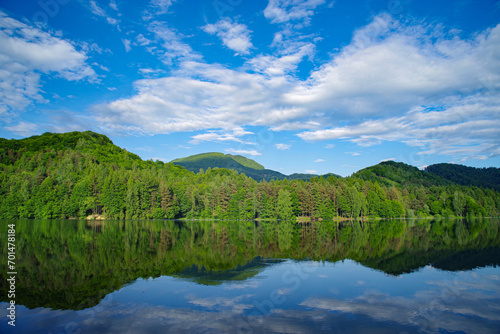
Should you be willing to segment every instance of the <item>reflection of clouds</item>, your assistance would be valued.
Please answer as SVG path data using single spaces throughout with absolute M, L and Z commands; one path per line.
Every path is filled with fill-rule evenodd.
M 277 290 L 277 294 L 282 295 L 288 295 L 292 294 L 294 290 L 284 287 L 286 288 L 282 288 Z
M 234 327 L 235 315 L 232 311 L 213 312 L 209 312 L 184 309 L 174 309 L 161 306 L 155 307 L 145 307 L 142 305 L 136 305 L 120 310 L 113 309 L 100 313 L 98 318 L 92 319 L 85 324 L 83 332 L 87 333 L 125 333 L 129 334 L 142 333 L 225 333 L 234 332 Z
M 230 298 L 221 297 L 209 298 L 199 298 L 194 295 L 187 295 L 185 299 L 188 299 L 189 303 L 199 306 L 211 309 L 230 309 L 236 313 L 242 313 L 246 309 L 252 309 L 254 305 L 244 304 L 239 302 L 243 299 L 255 296 L 251 294 L 246 294 Z
M 388 321 L 418 326 L 421 330 L 431 332 L 442 329 L 449 331 L 463 331 L 467 333 L 496 333 L 493 324 L 500 328 L 500 285 L 497 278 L 485 276 L 474 282 L 458 281 L 427 282 L 434 289 L 417 292 L 412 298 L 395 297 L 371 291 L 351 300 L 345 300 L 330 298 L 309 298 L 300 304 L 311 308 L 366 316 L 378 321 Z
M 262 281 L 252 280 L 254 281 L 249 281 L 242 283 L 238 282 L 238 283 L 229 284 L 226 286 L 224 286 L 224 289 L 227 290 L 241 289 L 256 288 L 260 287 L 262 283 Z

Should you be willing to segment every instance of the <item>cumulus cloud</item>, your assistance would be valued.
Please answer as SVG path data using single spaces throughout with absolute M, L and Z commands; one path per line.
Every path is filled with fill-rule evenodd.
M 238 54 L 246 55 L 250 53 L 250 49 L 253 47 L 250 36 L 250 31 L 246 25 L 235 22 L 228 18 L 224 18 L 214 24 L 208 24 L 202 28 L 205 32 L 209 34 L 216 35 L 221 39 L 223 44 L 228 48 L 234 51 Z
M 460 94 L 469 94 L 485 88 L 484 82 L 486 78 L 493 74 L 497 80 L 492 82 L 490 89 L 500 89 L 500 46 L 500 26 L 480 34 L 472 40 L 463 40 L 436 35 L 437 41 L 429 40 L 429 35 L 438 34 L 425 26 L 403 26 L 386 13 L 374 18 L 372 23 L 356 32 L 350 45 L 332 59 L 332 61 L 315 71 L 307 81 L 299 85 L 286 96 L 290 103 L 300 105 L 307 104 L 310 108 L 324 110 L 338 117 L 354 116 L 363 117 L 393 115 L 404 111 L 408 111 L 408 107 L 439 102 L 444 103 L 443 99 Z
M 1 81 L 0 100 L 0 114 L 6 114 L 15 110 L 23 110 L 34 102 L 46 102 L 41 94 L 40 75 L 54 74 L 66 80 L 75 81 L 86 79 L 90 81 L 97 80 L 96 72 L 87 64 L 87 56 L 85 52 L 76 50 L 74 45 L 68 41 L 50 34 L 9 17 L 4 13 L 0 11 L 0 77 Z
M 209 130 L 193 140 L 204 139 L 223 140 L 232 128 L 252 125 L 268 127 L 275 131 L 300 131 L 297 136 L 308 141 L 333 140 L 347 140 L 365 147 L 379 144 L 385 141 L 398 141 L 419 149 L 421 154 L 439 154 L 458 155 L 464 158 L 486 159 L 500 154 L 500 146 L 497 129 L 500 121 L 500 25 L 466 38 L 423 24 L 402 24 L 386 13 L 375 17 L 371 23 L 355 32 L 350 44 L 332 55 L 331 60 L 312 71 L 307 80 L 300 80 L 294 72 L 302 60 L 314 54 L 314 43 L 285 44 L 275 55 L 261 54 L 249 59 L 239 69 L 229 69 L 222 65 L 204 63 L 201 56 L 184 43 L 181 37 L 162 23 L 153 22 L 150 27 L 160 45 L 154 52 L 167 63 L 175 61 L 178 66 L 168 77 L 135 81 L 136 95 L 94 107 L 95 117 L 108 129 L 132 131 L 139 133 L 165 133 L 179 131 Z M 225 30 L 216 24 L 232 27 L 235 23 L 224 20 L 204 28 L 215 34 Z M 290 7 L 320 2 L 279 2 Z
M 246 73 L 225 68 L 219 65 L 213 65 L 190 61 L 185 61 L 174 76 L 156 79 L 143 79 L 135 82 L 136 95 L 130 98 L 117 100 L 113 102 L 99 105 L 94 107 L 95 116 L 102 124 L 110 129 L 139 132 L 162 133 L 208 129 L 233 129 L 241 125 L 266 125 L 274 123 L 278 123 L 295 118 L 304 112 L 302 109 L 284 109 L 278 107 L 280 100 L 274 95 L 286 87 L 289 83 L 265 78 L 259 75 Z

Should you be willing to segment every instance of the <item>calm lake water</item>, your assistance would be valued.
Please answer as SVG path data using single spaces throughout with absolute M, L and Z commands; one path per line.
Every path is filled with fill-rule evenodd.
M 493 219 L 471 220 L 422 220 L 363 222 L 321 222 L 305 224 L 286 222 L 207 221 L 0 221 L 1 262 L 0 333 L 347 333 L 500 333 L 500 221 Z M 7 226 L 16 223 L 16 327 L 8 325 L 9 289 L 7 259 Z

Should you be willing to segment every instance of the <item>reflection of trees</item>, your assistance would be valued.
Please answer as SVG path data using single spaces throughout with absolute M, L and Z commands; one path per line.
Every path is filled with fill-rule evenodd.
M 279 221 L 276 223 L 278 226 L 278 240 L 279 248 L 281 251 L 285 251 L 289 249 L 291 247 L 293 234 L 293 223 L 289 220 L 285 220 L 283 221 Z
M 276 222 L 218 221 L 110 221 L 88 223 L 84 221 L 17 221 L 16 245 L 18 278 L 16 301 L 28 307 L 45 307 L 67 309 L 80 309 L 95 305 L 107 294 L 140 277 L 154 277 L 178 274 L 191 267 L 190 272 L 218 273 L 210 284 L 217 284 L 225 280 L 248 278 L 258 272 L 244 269 L 255 258 L 282 258 L 322 260 L 334 262 L 345 259 L 352 259 L 370 267 L 395 275 L 415 270 L 429 264 L 449 270 L 469 269 L 479 265 L 499 265 L 500 224 L 498 220 L 475 219 L 466 221 L 456 220 L 442 220 L 436 221 L 420 220 L 412 221 L 392 220 L 369 222 L 323 222 L 296 224 L 289 221 Z M 5 299 L 7 295 L 7 284 L 3 276 L 0 283 L 0 295 Z M 236 268 L 244 268 L 237 276 L 222 273 Z M 6 236 L 7 222 L 3 221 L 0 227 L 0 235 Z M 7 249 L 3 246 L 0 256 L 7 258 Z

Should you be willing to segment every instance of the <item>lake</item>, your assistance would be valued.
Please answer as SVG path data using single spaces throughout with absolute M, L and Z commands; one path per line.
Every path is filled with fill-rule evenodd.
M 344 333 L 500 333 L 500 219 L 445 220 L 391 220 L 360 222 L 318 222 L 312 223 L 233 221 L 118 221 L 32 220 L 0 221 L 1 242 L 0 333 Z M 9 325 L 10 285 L 7 265 L 8 251 L 8 224 L 15 224 L 15 326 Z

